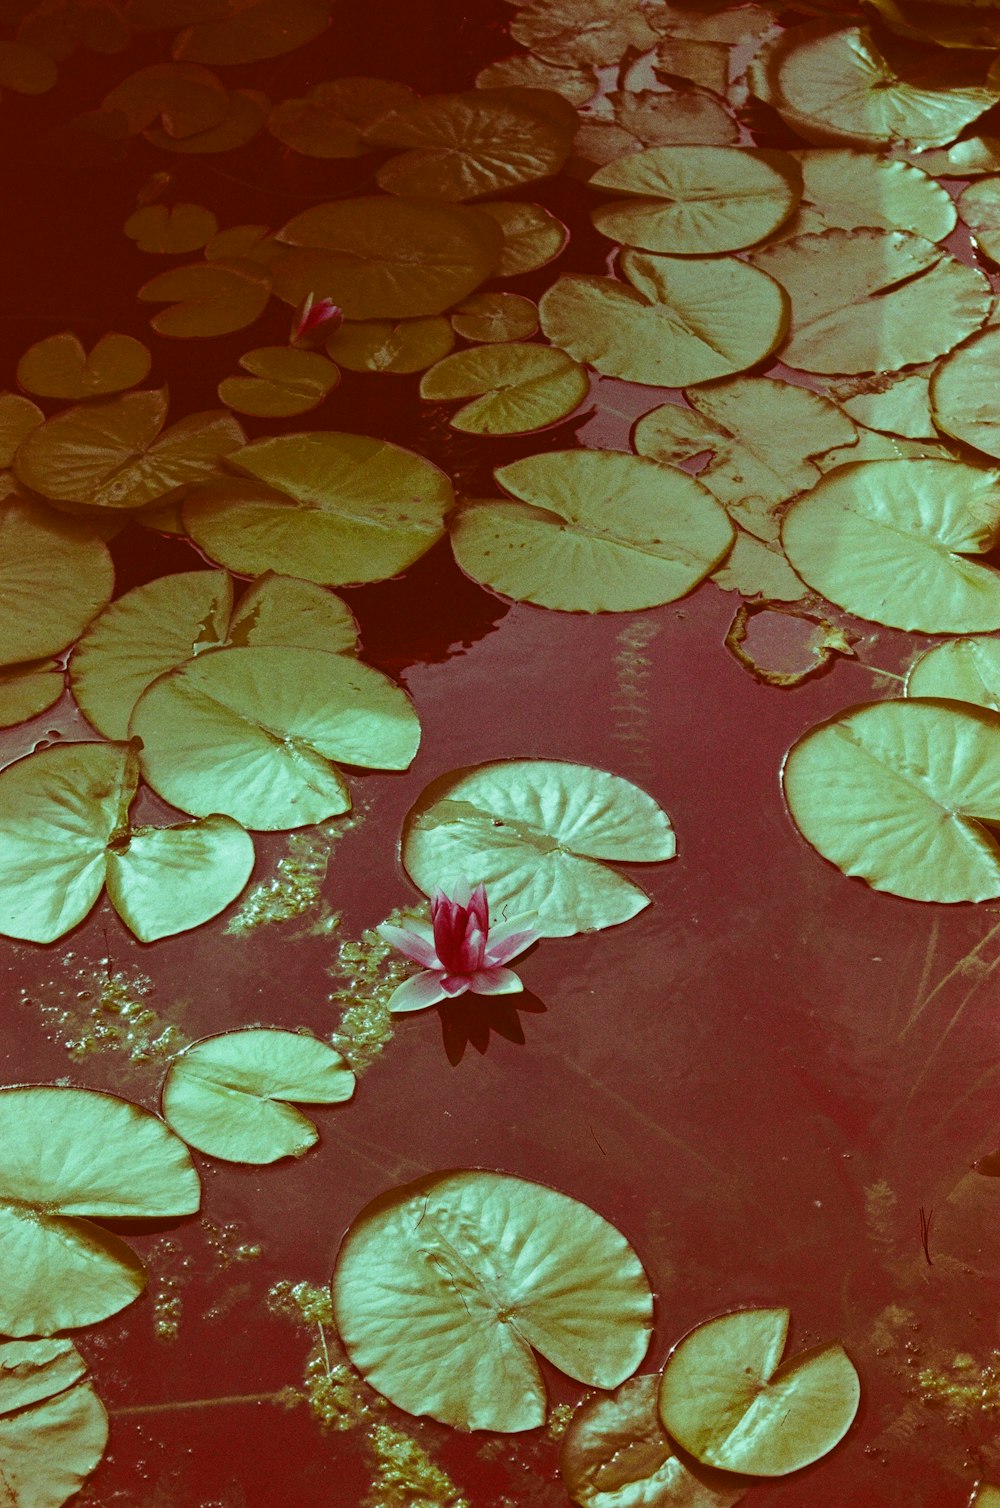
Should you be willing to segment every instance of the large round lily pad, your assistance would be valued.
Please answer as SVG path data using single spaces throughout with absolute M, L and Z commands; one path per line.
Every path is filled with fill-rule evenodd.
M 402 862 L 415 884 L 429 896 L 438 886 L 448 893 L 470 877 L 485 884 L 494 913 L 532 914 L 534 928 L 543 936 L 565 936 L 615 925 L 630 919 L 649 904 L 649 898 L 638 886 L 607 866 L 608 862 L 649 863 L 673 859 L 677 846 L 668 817 L 648 794 L 624 778 L 591 767 L 554 760 L 502 760 L 450 773 L 429 784 L 405 819 L 401 843 Z
M 351 1359 L 371 1385 L 403 1409 L 465 1429 L 525 1430 L 545 1422 L 545 1389 L 534 1350 L 576 1380 L 592 1386 L 614 1387 L 632 1372 L 647 1351 L 653 1300 L 640 1262 L 624 1237 L 592 1209 L 546 1187 L 494 1172 L 471 1170 L 436 1174 L 377 1198 L 354 1221 L 340 1249 L 332 1285 L 336 1326 Z

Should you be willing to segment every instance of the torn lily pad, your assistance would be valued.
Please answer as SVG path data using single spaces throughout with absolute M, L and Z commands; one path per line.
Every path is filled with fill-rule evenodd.
M 200 1040 L 174 1058 L 162 1086 L 162 1107 L 165 1120 L 187 1144 L 208 1155 L 228 1161 L 262 1165 L 287 1157 L 299 1157 L 319 1140 L 316 1126 L 294 1105 L 342 1103 L 352 1097 L 356 1079 L 342 1057 L 331 1046 L 308 1034 L 269 1028 L 247 1028 Z
M 199 1210 L 200 1181 L 184 1143 L 149 1111 L 106 1093 L 57 1085 L 0 1088 L 0 1329 L 10 1336 L 50 1335 L 57 1330 L 96 1323 L 120 1311 L 143 1291 L 147 1279 L 142 1262 L 127 1243 L 94 1220 L 173 1220 Z
M 469 341 L 488 343 L 526 340 L 536 333 L 538 325 L 536 304 L 520 295 L 503 292 L 490 292 L 474 295 L 456 308 L 451 317 L 451 324 L 457 334 Z
M 335 1323 L 352 1362 L 373 1387 L 409 1413 L 431 1417 L 458 1428 L 515 1432 L 544 1423 L 547 1396 L 534 1351 L 576 1380 L 591 1386 L 614 1387 L 639 1365 L 649 1343 L 653 1301 L 645 1272 L 627 1240 L 589 1207 L 547 1187 L 496 1172 L 465 1170 L 432 1175 L 377 1198 L 357 1216 L 342 1244 L 332 1282 Z
M 837 656 L 853 656 L 852 636 L 819 614 L 778 600 L 765 600 L 741 603 L 725 638 L 725 647 L 747 671 L 763 684 L 780 688 L 795 687 L 828 667 Z
M 626 779 L 589 766 L 554 761 L 525 759 L 494 762 L 444 775 L 427 787 L 406 817 L 401 842 L 402 863 L 417 887 L 430 896 L 438 887 L 449 893 L 471 874 L 485 884 L 495 913 L 534 914 L 533 928 L 542 936 L 566 936 L 619 924 L 633 917 L 651 902 L 643 890 L 607 866 L 611 862 L 654 863 L 674 858 L 677 844 L 668 818 L 653 798 Z
M 545 346 L 511 341 L 457 352 L 443 359 L 425 373 L 420 385 L 421 398 L 445 400 L 473 398 L 450 417 L 452 427 L 464 432 L 488 435 L 527 433 L 554 423 L 573 412 L 590 391 L 586 370 L 562 351 Z
M 68 331 L 39 340 L 27 350 L 18 363 L 17 380 L 23 389 L 37 396 L 75 400 L 106 396 L 134 386 L 146 379 L 151 365 L 150 352 L 142 343 L 127 335 L 111 332 L 102 336 L 88 353 L 76 335 Z
M 58 515 L 38 504 L 9 496 L 0 508 L 0 665 L 14 665 L 58 653 L 74 640 L 110 600 L 114 584 L 114 568 L 109 551 L 97 533 L 84 522 Z
M 60 1508 L 80 1490 L 103 1456 L 108 1436 L 107 1414 L 87 1375 L 87 1366 L 74 1345 L 67 1339 L 12 1340 L 0 1344 L 0 1474 L 11 1504 L 31 1504 L 33 1508 Z

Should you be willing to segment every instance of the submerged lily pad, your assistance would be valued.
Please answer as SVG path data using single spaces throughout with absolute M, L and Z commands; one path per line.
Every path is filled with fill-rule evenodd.
M 175 39 L 172 50 L 174 58 L 227 66 L 251 63 L 283 55 L 302 46 L 320 36 L 330 24 L 330 7 L 326 0 L 243 0 L 237 7 L 228 5 L 221 15 L 197 21 Z
M 811 730 L 790 750 L 784 770 L 784 789 L 793 820 L 809 843 L 845 873 L 865 879 L 873 888 L 917 900 L 949 903 L 992 899 L 1000 895 L 1000 852 L 992 831 L 1000 816 L 1000 718 L 991 712 L 953 702 L 908 700 L 883 702 L 859 707 Z
M 519 434 L 542 428 L 567 416 L 584 400 L 590 387 L 586 371 L 563 352 L 546 346 L 511 342 L 465 350 L 450 355 L 426 372 L 420 384 L 421 398 L 441 400 L 475 398 L 453 415 L 450 422 L 455 429 L 478 434 Z
M 13 665 L 57 653 L 73 641 L 109 601 L 114 585 L 114 568 L 107 546 L 87 524 L 55 514 L 35 503 L 8 496 L 0 509 L 0 665 Z
M 538 326 L 537 307 L 531 300 L 520 295 L 503 292 L 489 292 L 474 295 L 458 307 L 451 316 L 451 324 L 456 333 L 470 341 L 486 343 L 526 340 L 536 333 Z
M 647 17 L 646 8 L 636 0 L 532 0 L 520 8 L 510 28 L 512 36 L 540 58 L 557 65 L 588 65 L 597 67 L 618 62 L 631 48 L 643 53 L 657 44 L 658 36 Z
M 354 1221 L 340 1249 L 332 1285 L 336 1327 L 352 1361 L 371 1385 L 407 1412 L 429 1416 L 459 1428 L 513 1432 L 542 1425 L 546 1411 L 545 1389 L 534 1351 L 578 1381 L 598 1387 L 615 1387 L 640 1363 L 649 1343 L 653 1303 L 646 1274 L 626 1238 L 592 1209 L 549 1188 L 495 1172 L 472 1170 L 435 1174 L 375 1199 Z
M 166 1220 L 197 1212 L 201 1185 L 185 1145 L 156 1116 L 138 1106 L 105 1093 L 59 1086 L 0 1088 L 0 1316 L 0 1330 L 11 1336 L 48 1335 L 60 1329 L 96 1323 L 123 1309 L 143 1291 L 147 1277 L 138 1256 L 121 1238 L 93 1222 L 97 1220 Z
M 10 1504 L 44 1508 L 59 1508 L 78 1492 L 102 1457 L 108 1438 L 108 1416 L 88 1377 L 86 1364 L 73 1344 L 67 1339 L 10 1341 L 0 1344 L 0 1475 Z
M 617 451 L 586 450 L 535 455 L 499 469 L 495 476 L 516 501 L 476 502 L 461 509 L 451 530 L 456 560 L 468 574 L 510 597 L 567 612 L 629 611 L 673 601 L 691 591 L 719 562 L 731 546 L 735 532 L 721 507 L 699 482 L 678 470 Z
M 29 348 L 18 363 L 17 380 L 22 388 L 38 396 L 76 400 L 108 395 L 134 386 L 145 379 L 151 366 L 151 354 L 142 343 L 129 336 L 112 332 L 101 337 L 88 354 L 76 335 L 68 331 L 42 339 Z
M 694 1329 L 671 1353 L 664 1372 L 659 1401 L 661 1418 L 675 1440 L 700 1461 L 719 1467 L 761 1477 L 784 1476 L 826 1455 L 850 1429 L 860 1400 L 860 1385 L 856 1370 L 842 1347 L 837 1343 L 811 1348 L 780 1364 L 790 1319 L 787 1309 L 754 1309 L 725 1314 Z
M 908 697 L 948 699 L 983 707 L 1000 714 L 1000 640 L 984 636 L 958 639 L 938 645 L 923 655 L 914 664 L 907 675 L 905 690 Z
M 201 1040 L 175 1057 L 163 1083 L 162 1106 L 165 1120 L 183 1140 L 203 1153 L 228 1161 L 265 1165 L 287 1156 L 299 1157 L 319 1139 L 315 1125 L 293 1105 L 342 1103 L 352 1096 L 356 1079 L 344 1060 L 332 1047 L 314 1037 L 290 1031 L 264 1028 L 248 1028 Z
M 429 784 L 406 817 L 401 842 L 402 861 L 413 882 L 428 896 L 439 886 L 448 893 L 472 873 L 486 886 L 494 912 L 532 913 L 534 926 L 542 936 L 571 936 L 580 931 L 601 929 L 630 919 L 650 903 L 647 894 L 606 865 L 610 862 L 661 862 L 675 857 L 676 843 L 668 817 L 648 794 L 624 778 L 587 766 L 550 760 L 502 760 L 450 773 Z
M 956 461 L 916 459 L 864 462 L 838 467 L 794 502 L 783 520 L 782 542 L 791 564 L 802 578 L 831 601 L 860 617 L 906 630 L 931 633 L 984 632 L 1000 628 L 1000 572 L 968 558 L 991 551 L 1000 533 L 1000 475 Z
M 192 660 L 156 680 L 137 702 L 130 725 L 131 734 L 142 739 L 142 771 L 149 784 L 168 802 L 196 816 L 222 812 L 253 829 L 282 830 L 319 822 L 351 809 L 350 791 L 335 762 L 386 770 L 408 768 L 419 743 L 420 725 L 409 697 L 383 675 L 343 655 L 311 649 L 255 646 L 224 649 Z
M 161 121 L 171 136 L 178 139 L 210 129 L 223 120 L 228 108 L 228 91 L 215 74 L 195 64 L 165 62 L 142 68 L 127 77 L 103 98 L 101 110 L 124 117 L 128 134 L 135 135 Z
M 236 89 L 227 95 L 227 113 L 218 124 L 209 129 L 178 138 L 163 129 L 154 126 L 143 133 L 145 140 L 158 149 L 184 155 L 213 154 L 237 149 L 255 138 L 264 129 L 270 108 L 270 99 L 259 91 L 248 89 Z

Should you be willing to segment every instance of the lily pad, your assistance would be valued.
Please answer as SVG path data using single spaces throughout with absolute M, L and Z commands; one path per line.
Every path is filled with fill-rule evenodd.
M 615 152 L 615 157 L 630 155 L 640 142 L 655 149 L 666 146 L 731 146 L 740 140 L 738 124 L 716 96 L 700 89 L 675 87 L 670 89 L 614 91 L 608 96 L 613 106 L 617 126 L 629 134 L 632 144 L 622 153 Z M 579 154 L 580 138 L 575 146 Z
M 228 111 L 228 92 L 216 75 L 198 65 L 169 62 L 143 68 L 130 75 L 104 97 L 101 107 L 102 111 L 120 114 L 124 119 L 128 133 L 135 136 L 162 120 L 166 132 L 177 140 L 218 126 Z
M 0 467 L 7 468 L 11 466 L 18 447 L 31 431 L 44 422 L 45 416 L 42 410 L 28 399 L 10 392 L 0 392 Z
M 503 292 L 490 292 L 474 295 L 459 306 L 451 315 L 451 324 L 456 333 L 469 341 L 488 343 L 526 340 L 536 333 L 538 326 L 537 307 L 531 300 L 520 295 Z
M 984 330 L 952 353 L 937 366 L 931 378 L 929 394 L 934 421 L 940 429 L 990 456 L 1000 458 L 1000 409 L 995 392 L 996 363 L 1000 357 L 1000 329 L 991 327 Z
M 593 1398 L 577 1409 L 563 1438 L 560 1460 L 560 1476 L 572 1501 L 582 1508 L 730 1508 L 744 1497 L 748 1484 L 695 1463 L 681 1461 L 661 1422 L 658 1410 L 659 1374 L 632 1377 L 608 1396 Z
M 37 504 L 8 497 L 0 508 L 0 665 L 14 665 L 57 653 L 74 640 L 109 600 L 114 586 L 114 569 L 108 548 L 87 524 L 57 515 Z
M 845 1436 L 854 1419 L 860 1398 L 858 1374 L 843 1348 L 836 1343 L 805 1350 L 781 1365 L 790 1315 L 786 1309 L 752 1309 L 723 1315 L 696 1328 L 671 1353 L 663 1377 L 658 1406 L 664 1423 L 676 1441 L 703 1463 L 762 1477 L 783 1476 L 823 1457 Z
M 890 161 L 861 151 L 824 149 L 794 153 L 802 170 L 802 200 L 797 214 L 783 229 L 796 235 L 836 228 L 851 230 L 869 226 L 890 230 L 902 229 L 932 241 L 942 241 L 954 228 L 958 218 L 955 203 L 950 194 L 927 173 L 902 161 Z
M 22 388 L 38 396 L 75 400 L 99 397 L 133 387 L 147 377 L 151 364 L 150 352 L 142 343 L 127 335 L 112 333 L 101 336 L 88 355 L 77 336 L 70 331 L 45 338 L 31 346 L 18 363 L 17 380 Z
M 23 665 L 14 665 L 0 669 L 0 728 L 12 726 L 41 714 L 59 699 L 64 689 L 64 678 L 61 666 L 55 659 L 42 659 Z
M 979 1483 L 970 1503 L 970 1508 L 1000 1508 L 1000 1488 L 987 1483 Z
M 521 87 L 550 90 L 560 94 L 576 107 L 588 103 L 598 90 L 598 81 L 594 69 L 587 67 L 557 66 L 531 54 L 520 53 L 489 63 L 476 74 L 475 85 L 480 89 Z
M 356 1079 L 339 1053 L 316 1037 L 285 1030 L 250 1028 L 203 1039 L 173 1058 L 162 1088 L 163 1118 L 184 1141 L 207 1155 L 230 1161 L 264 1165 L 288 1156 L 299 1157 L 319 1139 L 315 1125 L 293 1105 L 342 1103 L 352 1096 Z
M 808 589 L 791 568 L 779 545 L 766 543 L 750 534 L 739 531 L 733 547 L 723 564 L 712 573 L 711 580 L 723 590 L 739 592 L 744 598 L 759 597 L 771 602 L 795 602 L 808 595 Z
M 327 159 L 351 158 L 363 155 L 374 148 L 364 139 L 363 130 L 389 111 L 404 108 L 416 101 L 415 93 L 402 83 L 374 78 L 349 76 L 313 85 L 303 97 L 285 100 L 271 112 L 268 123 L 271 133 L 281 142 L 304 155 Z
M 270 109 L 269 98 L 258 90 L 238 89 L 229 93 L 227 99 L 227 113 L 220 123 L 209 129 L 177 138 L 162 128 L 154 127 L 143 132 L 145 140 L 158 149 L 184 155 L 199 155 L 219 153 L 237 149 L 255 138 L 264 129 Z
M 46 944 L 65 934 L 86 917 L 105 885 L 118 913 L 140 941 L 149 941 L 195 927 L 221 912 L 242 891 L 254 864 L 253 843 L 238 824 L 223 816 L 163 829 L 130 826 L 127 814 L 137 789 L 138 767 L 129 745 L 67 742 L 36 752 L 11 764 L 0 775 L 0 934 Z
M 175 58 L 203 63 L 232 66 L 251 63 L 284 55 L 319 37 L 330 25 L 330 8 L 328 0 L 244 0 L 236 8 L 229 7 L 223 16 L 199 21 L 190 26 L 175 39 L 172 50 Z
M 86 1364 L 70 1340 L 7 1341 L 0 1345 L 0 1473 L 10 1505 L 30 1504 L 32 1508 L 59 1508 L 77 1493 L 103 1456 L 108 1436 L 108 1416 L 88 1377 Z
M 231 462 L 246 478 L 192 489 L 184 506 L 184 520 L 194 540 L 214 559 L 243 575 L 273 570 L 331 586 L 393 577 L 426 552 L 443 534 L 444 516 L 454 499 L 448 477 L 424 458 L 394 445 L 363 436 L 322 432 L 265 439 L 245 447 Z
M 959 197 L 958 208 L 962 219 L 969 228 L 982 255 L 996 266 L 1000 260 L 1000 177 L 984 177 L 966 186 Z
M 916 440 L 936 440 L 940 438 L 931 413 L 928 371 L 898 373 L 881 373 L 847 380 L 832 387 L 830 393 L 845 411 L 860 424 L 888 434 Z
M 849 231 L 835 229 L 773 245 L 754 254 L 753 264 L 777 280 L 791 297 L 791 324 L 782 359 L 789 365 L 821 373 L 855 373 L 891 370 L 939 357 L 981 326 L 989 313 L 989 285 L 983 274 L 947 254 L 940 246 L 914 235 L 871 229 Z
M 953 702 L 907 700 L 882 702 L 856 708 L 808 732 L 790 751 L 784 769 L 784 791 L 793 819 L 807 841 L 846 874 L 859 876 L 875 889 L 917 900 L 948 903 L 994 899 L 1000 894 L 1000 852 L 992 831 L 1000 816 L 1000 717 L 991 712 Z
M 226 378 L 219 384 L 218 393 L 221 401 L 238 412 L 258 417 L 292 417 L 308 411 L 318 406 L 339 382 L 339 371 L 333 363 L 318 353 L 281 347 L 265 347 L 250 351 L 240 358 L 240 364 L 251 376 Z
M 147 782 L 168 802 L 197 816 L 221 812 L 254 829 L 281 830 L 319 822 L 350 809 L 350 790 L 333 761 L 383 770 L 407 768 L 416 753 L 421 729 L 409 697 L 384 676 L 346 656 L 310 649 L 255 646 L 226 649 L 194 659 L 156 680 L 137 702 L 129 728 L 143 741 L 142 770 Z
M 559 279 L 542 297 L 539 306 L 542 329 L 551 342 L 603 374 L 649 385 L 680 387 L 717 379 L 758 364 L 779 345 L 787 329 L 788 301 L 781 284 L 736 258 L 672 258 L 625 250 L 619 263 L 631 286 L 608 278 L 576 275 Z
M 949 699 L 982 707 L 1000 713 L 1000 641 L 985 636 L 958 639 L 938 645 L 920 657 L 908 673 L 905 690 L 908 697 Z
M 510 277 L 534 270 L 549 263 L 561 253 L 568 241 L 568 231 L 565 225 L 541 205 L 526 202 L 495 200 L 483 204 L 480 210 L 498 224 L 504 238 L 493 273 L 498 277 Z
M 805 581 L 831 601 L 862 618 L 911 631 L 931 633 L 985 632 L 1000 628 L 1000 573 L 967 557 L 990 552 L 1000 532 L 1000 475 L 956 461 L 921 459 L 864 462 L 838 467 L 794 502 L 783 520 L 782 542 L 792 566 Z
M 649 795 L 627 780 L 588 766 L 550 760 L 502 760 L 450 773 L 429 784 L 406 817 L 401 843 L 402 862 L 413 881 L 428 896 L 438 887 L 449 893 L 471 873 L 486 886 L 494 912 L 532 913 L 534 926 L 542 936 L 568 936 L 623 923 L 650 904 L 647 894 L 607 866 L 607 862 L 650 863 L 673 859 L 677 847 L 668 817 Z
M 455 557 L 468 574 L 508 596 L 545 607 L 578 612 L 630 611 L 672 601 L 692 590 L 728 552 L 735 534 L 721 507 L 700 483 L 682 472 L 621 452 L 585 450 L 534 455 L 497 470 L 497 479 L 517 502 L 475 502 L 461 509 L 451 530 Z
M 408 374 L 424 370 L 448 354 L 454 346 L 454 333 L 447 319 L 439 315 L 426 318 L 396 321 L 380 320 L 357 322 L 346 320 L 327 342 L 326 351 L 337 364 L 349 370 Z
M 655 46 L 659 39 L 647 16 L 647 9 L 637 0 L 533 0 L 521 7 L 510 28 L 512 36 L 540 58 L 557 65 L 588 65 L 598 67 L 617 62 L 630 50 L 644 52 Z
M 147 1281 L 141 1260 L 121 1238 L 93 1222 L 97 1220 L 169 1220 L 197 1212 L 200 1200 L 200 1181 L 184 1144 L 151 1112 L 108 1094 L 58 1085 L 0 1088 L 0 1330 L 13 1337 L 47 1335 L 61 1329 L 96 1323 L 123 1309 L 141 1293 Z
M 558 421 L 576 409 L 589 392 L 589 379 L 585 370 L 562 351 L 545 346 L 512 342 L 460 351 L 445 358 L 425 373 L 420 385 L 421 398 L 444 400 L 473 397 L 474 401 L 459 409 L 449 421 L 454 429 L 486 435 L 527 433 Z
M 597 208 L 591 217 L 597 229 L 614 240 L 650 251 L 685 256 L 703 256 L 747 247 L 771 234 L 790 214 L 800 198 L 799 174 L 794 159 L 786 155 L 726 146 L 668 146 L 624 157 L 597 172 L 591 180 L 592 187 L 616 190 L 631 197 Z
M 316 205 L 293 218 L 277 235 L 290 248 L 272 264 L 275 291 L 285 302 L 296 306 L 307 293 L 332 298 L 349 320 L 396 319 L 439 314 L 471 293 L 491 271 L 498 258 L 502 240 L 501 228 L 490 216 L 468 207 L 392 197 L 363 197 Z
M 352 1361 L 369 1383 L 401 1408 L 462 1428 L 513 1432 L 542 1425 L 546 1411 L 545 1389 L 534 1350 L 579 1382 L 613 1388 L 634 1370 L 648 1347 L 653 1302 L 645 1272 L 625 1238 L 591 1208 L 549 1188 L 495 1172 L 472 1170 L 435 1174 L 375 1199 L 354 1221 L 340 1249 L 332 1285 L 336 1327 Z
M 271 289 L 270 277 L 260 262 L 238 258 L 218 258 L 209 262 L 196 263 L 159 274 L 141 287 L 137 296 L 144 301 L 169 303 L 173 306 L 154 316 L 150 325 L 160 334 L 184 338 L 216 336 L 244 329 L 259 318 L 268 303 Z
M 181 202 L 170 206 L 156 203 L 140 207 L 129 216 L 124 225 L 124 232 L 129 239 L 134 240 L 141 251 L 160 254 L 181 254 L 200 250 L 218 231 L 217 219 L 211 210 L 197 204 Z

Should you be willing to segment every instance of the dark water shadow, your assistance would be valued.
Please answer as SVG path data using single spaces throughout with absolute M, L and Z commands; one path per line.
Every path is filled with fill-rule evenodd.
M 459 1066 L 467 1047 L 471 1046 L 481 1055 L 486 1053 L 492 1032 L 519 1046 L 527 1045 L 520 1014 L 541 1014 L 547 1011 L 545 1004 L 530 992 L 526 991 L 515 996 L 485 997 L 467 994 L 442 1003 L 438 1008 L 442 1027 L 442 1043 L 451 1066 Z

